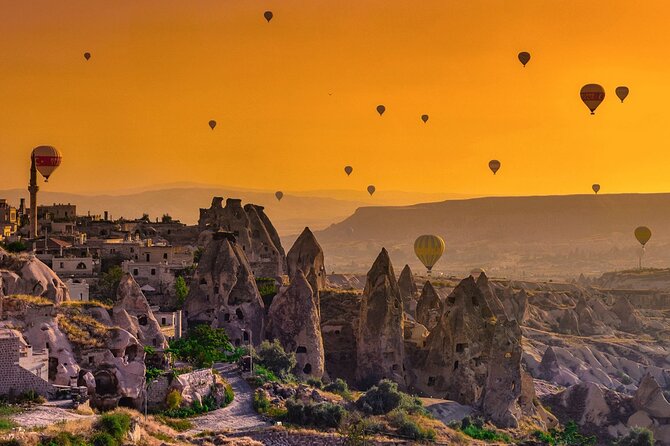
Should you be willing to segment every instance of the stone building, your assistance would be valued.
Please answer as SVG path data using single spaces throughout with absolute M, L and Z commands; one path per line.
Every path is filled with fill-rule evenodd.
M 20 394 L 32 390 L 45 397 L 52 393 L 54 388 L 48 381 L 48 352 L 33 352 L 32 348 L 28 345 L 18 331 L 4 328 L 0 328 L 0 372 L 0 395 Z
M 262 206 L 248 204 L 243 207 L 240 199 L 227 198 L 225 207 L 222 206 L 223 197 L 214 197 L 210 209 L 200 209 L 200 216 L 198 224 L 200 229 L 215 231 L 222 230 L 232 233 L 244 252 L 255 276 L 259 278 L 265 277 L 278 278 L 286 274 L 286 257 L 277 232 L 265 213 Z

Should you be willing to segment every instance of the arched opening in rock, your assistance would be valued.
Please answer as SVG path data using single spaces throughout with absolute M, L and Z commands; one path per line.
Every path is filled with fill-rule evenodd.
M 296 349 L 296 353 L 307 353 L 307 351 L 306 347 L 302 346 L 300 346 Z
M 312 370 L 312 368 L 311 364 L 307 363 L 304 367 L 303 369 L 303 373 L 308 374 L 310 374 Z
M 96 394 L 101 395 L 111 395 L 117 393 L 118 381 L 115 375 L 111 371 L 107 370 L 98 370 L 94 375 L 96 386 Z
M 143 315 L 143 314 L 138 316 L 138 321 L 139 325 L 144 326 L 146 326 L 148 322 L 148 318 L 147 315 Z
M 57 372 L 57 368 L 59 364 L 58 358 L 54 357 L 49 357 L 48 364 L 48 377 L 50 381 L 52 381 L 56 379 Z
M 237 308 L 235 312 L 236 315 L 239 320 L 243 320 L 244 319 L 244 315 L 240 308 Z
M 128 361 L 134 361 L 137 356 L 138 352 L 138 346 L 134 345 L 129 345 L 125 350 L 125 356 L 127 357 Z
M 458 369 L 459 365 L 459 361 L 455 361 L 454 363 L 453 370 L 454 370 Z
M 246 342 L 250 341 L 249 340 L 249 335 L 247 331 L 244 331 L 243 334 L 243 340 Z
M 206 279 L 205 278 L 201 278 L 199 281 L 199 284 L 202 285 L 206 285 L 207 283 Z
M 120 406 L 118 407 L 136 408 L 135 404 L 134 403 L 134 399 L 129 397 L 122 397 L 119 401 L 118 405 Z

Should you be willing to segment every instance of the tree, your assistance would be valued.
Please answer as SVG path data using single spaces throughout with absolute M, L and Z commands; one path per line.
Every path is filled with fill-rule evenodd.
M 112 266 L 108 271 L 102 274 L 100 279 L 98 282 L 97 290 L 99 299 L 106 302 L 114 302 L 116 298 L 118 287 L 123 274 L 121 267 L 117 266 Z
M 202 324 L 188 331 L 186 336 L 172 342 L 169 349 L 174 355 L 183 360 L 193 364 L 197 367 L 208 367 L 217 362 L 225 362 L 230 358 L 231 354 L 235 351 L 224 329 L 218 328 L 213 328 L 208 325 Z
M 175 292 L 177 299 L 177 304 L 179 308 L 182 308 L 189 293 L 189 288 L 186 283 L 186 282 L 182 276 L 178 276 L 175 281 L 174 288 L 175 288 Z
M 13 253 L 17 253 L 22 252 L 27 250 L 27 247 L 23 242 L 19 241 L 15 241 L 5 245 L 5 248 L 8 252 Z
M 649 430 L 645 428 L 635 427 L 625 436 L 621 438 L 615 442 L 616 446 L 654 446 L 654 440 L 653 433 Z
M 165 215 L 164 213 L 161 219 L 162 223 L 170 223 L 173 221 L 172 217 L 168 214 L 166 213 Z
M 285 377 L 289 375 L 291 371 L 295 368 L 297 361 L 294 353 L 287 353 L 276 338 L 273 342 L 263 341 L 256 351 L 255 360 L 261 365 L 281 377 Z

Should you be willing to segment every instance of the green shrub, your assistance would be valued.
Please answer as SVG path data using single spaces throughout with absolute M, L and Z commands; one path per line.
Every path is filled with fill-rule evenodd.
M 230 342 L 225 330 L 221 328 L 213 328 L 208 325 L 201 324 L 188 331 L 185 337 L 176 340 L 171 343 L 169 350 L 172 353 L 178 358 L 188 362 L 194 364 L 198 367 L 209 367 L 216 362 L 229 362 L 234 356 L 235 350 Z
M 337 378 L 336 380 L 326 385 L 324 388 L 326 391 L 338 394 L 347 393 L 349 392 L 348 384 L 343 380 L 341 378 Z
M 346 410 L 342 406 L 327 402 L 314 403 L 310 402 L 307 403 L 297 400 L 290 399 L 285 402 L 287 411 L 286 418 L 288 422 L 303 426 L 314 426 L 320 428 L 335 428 L 339 426 L 346 414 Z
M 257 389 L 254 394 L 253 401 L 253 407 L 255 411 L 261 414 L 266 414 L 270 406 L 270 402 L 266 395 L 265 391 L 261 389 Z
M 234 399 L 234 392 L 231 385 L 226 383 L 224 389 L 224 405 L 226 406 L 230 404 Z
M 649 430 L 645 428 L 641 428 L 635 427 L 625 436 L 616 441 L 615 444 L 617 446 L 654 446 L 654 440 L 653 433 Z
M 61 432 L 54 437 L 47 440 L 43 440 L 40 444 L 40 446 L 89 446 L 89 444 L 83 437 L 75 435 L 71 433 L 67 432 Z
M 389 380 L 381 380 L 377 385 L 372 387 L 357 400 L 356 404 L 359 409 L 367 413 L 377 415 L 385 414 L 399 407 L 410 414 L 415 414 L 428 415 L 419 399 L 399 391 L 396 383 Z
M 388 417 L 390 424 L 396 428 L 399 435 L 413 439 L 418 441 L 433 440 L 436 438 L 436 432 L 432 429 L 423 427 L 403 409 L 396 409 L 389 413 Z
M 131 417 L 126 413 L 118 412 L 109 413 L 103 414 L 98 422 L 100 430 L 112 436 L 115 440 L 122 441 L 130 429 Z
M 91 442 L 93 446 L 118 446 L 119 443 L 113 436 L 106 432 L 99 432 L 95 434 L 91 437 Z
M 317 389 L 322 389 L 323 385 L 323 382 L 318 378 L 312 378 L 314 377 L 306 379 L 308 380 L 305 382 L 310 386 Z
M 175 389 L 168 394 L 166 398 L 166 405 L 168 410 L 173 410 L 178 409 L 181 405 L 183 398 L 180 392 Z
M 555 439 L 555 444 L 569 446 L 591 446 L 596 444 L 597 440 L 595 436 L 586 436 L 580 433 L 578 425 L 573 421 L 569 421 L 563 429 L 551 429 L 550 432 L 551 436 Z
M 22 242 L 20 241 L 15 241 L 4 245 L 5 250 L 11 253 L 17 253 L 22 252 L 27 250 L 27 246 Z
M 189 420 L 181 419 L 175 419 L 167 417 L 162 415 L 155 416 L 158 421 L 170 427 L 178 432 L 182 432 L 192 429 L 193 425 Z
M 273 342 L 263 341 L 255 352 L 255 358 L 256 363 L 264 367 L 278 376 L 282 378 L 288 377 L 297 364 L 296 358 L 294 353 L 287 353 L 276 338 Z
M 15 427 L 16 427 L 16 425 L 12 420 L 5 418 L 0 418 L 0 431 L 5 430 L 9 430 Z

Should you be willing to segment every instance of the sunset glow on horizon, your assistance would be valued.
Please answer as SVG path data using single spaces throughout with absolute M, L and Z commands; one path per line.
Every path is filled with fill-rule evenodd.
M 498 1 L 490 0 L 405 2 L 396 0 L 346 1 L 71 1 L 43 1 L 4 3 L 0 9 L 4 26 L 0 49 L 0 162 L 3 167 L 2 189 L 27 187 L 30 150 L 39 144 L 55 145 L 63 154 L 63 164 L 49 183 L 48 190 L 86 193 L 177 182 L 196 182 L 258 189 L 294 191 L 365 188 L 373 183 L 377 190 L 494 195 L 590 193 L 593 182 L 602 185 L 601 192 L 670 192 L 667 111 L 670 95 L 669 27 L 670 3 L 659 1 L 644 2 L 644 7 L 629 1 Z M 591 82 L 604 86 L 607 96 L 593 117 L 579 98 L 580 87 Z M 613 91 L 622 84 L 631 89 L 623 105 Z M 502 166 L 494 177 L 487 167 L 490 159 L 500 159 Z M 532 57 L 525 69 L 517 59 L 519 51 L 528 51 Z M 265 10 L 274 11 L 271 23 L 262 16 Z M 382 103 L 387 109 L 381 117 L 375 108 Z M 351 177 L 343 172 L 346 164 L 354 167 Z

